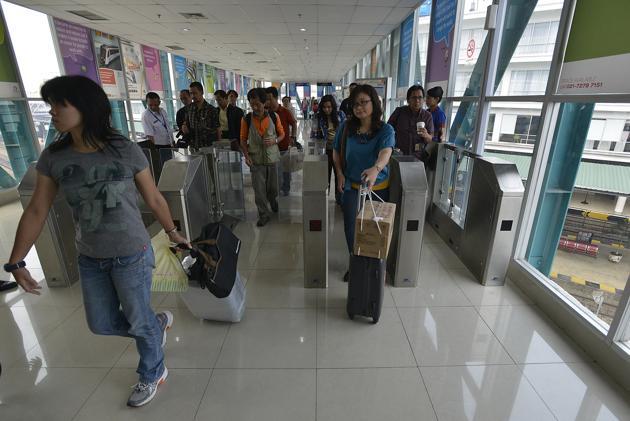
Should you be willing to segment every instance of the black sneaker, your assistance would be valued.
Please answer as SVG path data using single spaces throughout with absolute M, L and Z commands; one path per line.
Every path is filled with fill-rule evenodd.
M 274 213 L 278 213 L 279 210 L 278 203 L 276 200 L 275 202 L 271 203 L 271 208 Z
M 343 277 L 343 282 L 347 283 L 349 279 L 349 271 L 346 271 L 346 272 Z
M 16 282 L 10 281 L 0 281 L 0 292 L 9 291 L 14 289 L 18 286 Z

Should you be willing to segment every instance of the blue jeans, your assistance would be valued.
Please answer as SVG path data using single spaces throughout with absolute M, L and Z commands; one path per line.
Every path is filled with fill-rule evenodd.
M 342 204 L 341 204 L 344 220 L 344 228 L 349 254 L 353 253 L 355 226 L 356 217 L 358 212 L 358 199 L 359 191 L 351 188 L 346 188 L 343 193 L 341 200 Z M 381 190 L 374 192 L 385 201 L 389 201 L 389 188 Z M 374 200 L 378 200 L 376 197 Z
M 146 249 L 133 255 L 113 258 L 96 258 L 80 255 L 78 260 L 84 303 L 88 326 L 93 333 L 103 335 L 111 335 L 134 338 L 140 359 L 137 371 L 141 382 L 150 383 L 159 379 L 164 370 L 164 356 L 162 348 L 162 331 L 155 314 L 150 305 L 152 270 L 155 265 L 155 257 L 150 244 Z

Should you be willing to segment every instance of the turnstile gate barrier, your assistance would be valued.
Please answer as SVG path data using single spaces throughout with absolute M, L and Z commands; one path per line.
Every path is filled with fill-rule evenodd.
M 305 157 L 303 165 L 303 194 L 302 198 L 303 210 L 303 232 L 304 276 L 305 288 L 327 288 L 328 280 L 328 203 L 327 199 L 328 179 L 328 161 L 326 155 L 312 156 Z
M 426 204 L 428 195 L 428 184 L 424 164 L 411 156 L 393 156 L 389 163 L 390 173 L 390 202 L 396 203 L 397 209 L 391 245 L 387 261 L 388 271 L 392 284 L 396 287 L 416 287 L 420 273 L 420 264 Z
M 70 286 L 79 280 L 79 276 L 75 238 L 75 232 L 71 209 L 61 189 L 55 198 L 40 235 L 36 241 L 35 246 L 48 287 L 63 287 Z M 36 164 L 32 162 L 18 187 L 21 203 L 25 210 L 33 196 L 37 175 Z
M 162 175 L 158 184 L 158 188 L 166 200 L 176 225 L 185 235 L 190 240 L 197 238 L 200 234 L 203 227 L 210 222 L 210 214 L 206 173 L 203 168 L 203 157 L 190 155 L 166 161 L 162 170 Z

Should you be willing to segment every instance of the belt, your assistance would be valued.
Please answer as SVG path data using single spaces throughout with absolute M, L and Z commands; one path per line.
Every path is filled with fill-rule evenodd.
M 387 189 L 389 186 L 389 179 L 387 179 L 379 183 L 374 185 L 372 188 L 373 191 L 377 191 Z M 351 183 L 351 188 L 355 190 L 359 190 L 361 184 L 357 183 Z

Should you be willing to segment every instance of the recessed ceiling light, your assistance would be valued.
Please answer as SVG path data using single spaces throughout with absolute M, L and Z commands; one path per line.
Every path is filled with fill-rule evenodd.
M 306 32 L 306 28 L 300 28 L 301 33 L 302 32 Z
M 309 50 L 309 47 L 307 46 L 305 46 L 305 50 Z
M 188 28 L 183 28 L 184 33 L 185 32 L 188 32 L 192 29 Z

